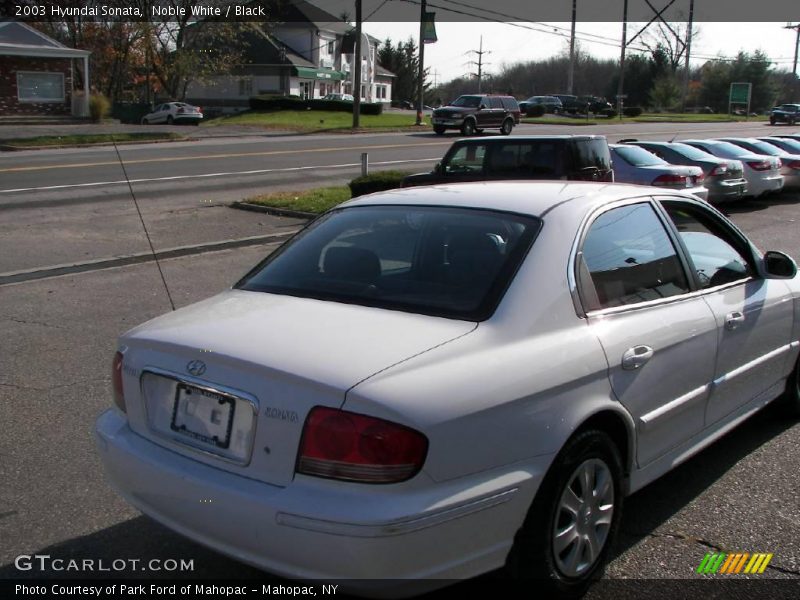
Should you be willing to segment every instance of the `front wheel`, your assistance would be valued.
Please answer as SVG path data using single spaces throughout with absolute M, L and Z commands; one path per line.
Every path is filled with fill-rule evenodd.
M 169 115 L 166 120 L 166 122 L 168 125 L 172 125 L 174 122 L 173 116 Z
M 769 122 L 770 125 L 775 125 L 776 121 L 777 120 L 773 117 L 770 117 Z
M 513 119 L 506 119 L 502 124 L 500 131 L 502 135 L 510 135 L 513 129 Z
M 592 581 L 600 576 L 620 523 L 622 504 L 622 463 L 617 447 L 607 434 L 598 430 L 587 430 L 577 434 L 567 442 L 555 460 L 543 481 L 522 526 L 516 535 L 504 569 L 510 577 L 522 579 L 538 579 L 545 588 L 543 596 L 556 595 L 575 597 L 583 594 Z
M 461 133 L 465 136 L 473 136 L 476 132 L 476 126 L 474 121 L 470 119 L 466 119 L 462 125 L 461 129 Z
M 794 126 L 795 124 L 795 118 L 793 117 L 788 120 L 788 124 L 791 126 Z
M 442 126 L 435 126 L 434 125 L 433 130 L 437 135 L 442 135 L 446 132 L 446 128 Z

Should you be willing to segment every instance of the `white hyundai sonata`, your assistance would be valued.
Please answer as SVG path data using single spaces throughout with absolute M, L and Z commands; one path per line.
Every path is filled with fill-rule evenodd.
M 509 576 L 541 578 L 551 591 L 578 593 L 600 573 L 620 519 L 622 499 L 676 466 L 777 397 L 794 413 L 800 412 L 797 363 L 800 333 L 797 269 L 792 259 L 779 252 L 760 253 L 740 231 L 709 205 L 676 192 L 616 184 L 507 182 L 411 188 L 358 198 L 322 216 L 258 265 L 229 291 L 145 323 L 123 335 L 113 364 L 115 407 L 98 417 L 96 443 L 111 484 L 134 506 L 177 532 L 242 561 L 293 579 L 349 580 L 351 589 L 396 585 L 388 593 L 409 593 L 396 582 L 422 580 L 431 587 L 503 567 Z

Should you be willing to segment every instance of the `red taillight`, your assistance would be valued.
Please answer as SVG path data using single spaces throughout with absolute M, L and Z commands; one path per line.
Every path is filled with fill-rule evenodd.
M 770 161 L 766 160 L 759 161 L 747 161 L 747 164 L 753 169 L 757 171 L 763 171 L 768 170 L 772 168 Z
M 788 166 L 792 169 L 796 169 L 794 170 L 800 169 L 800 160 L 793 160 L 788 163 Z
M 305 422 L 296 469 L 298 473 L 328 478 L 371 483 L 392 483 L 406 480 L 414 476 L 421 468 L 427 452 L 427 438 L 413 429 L 381 419 L 331 408 L 317 406 L 312 409 Z
M 686 186 L 687 176 L 678 174 L 663 174 L 656 178 L 652 183 L 652 185 L 657 186 L 674 186 L 679 185 Z
M 126 407 L 125 403 L 122 379 L 122 372 L 123 356 L 121 352 L 117 351 L 114 356 L 112 368 L 113 400 L 115 404 L 121 411 L 126 412 Z
M 695 179 L 696 183 L 703 183 L 706 177 L 704 172 L 700 172 L 699 174 L 695 176 Z
M 177 111 L 178 114 L 181 114 L 185 112 L 184 108 L 179 108 Z
M 709 176 L 719 176 L 727 174 L 729 168 L 725 165 L 719 165 L 715 167 L 710 171 Z

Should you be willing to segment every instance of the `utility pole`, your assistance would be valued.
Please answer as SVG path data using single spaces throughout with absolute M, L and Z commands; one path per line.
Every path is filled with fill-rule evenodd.
M 353 59 L 353 64 L 350 68 L 354 69 L 353 110 L 352 127 L 357 129 L 360 125 L 361 84 L 362 66 L 362 0 L 356 0 L 355 4 L 356 36 Z
M 572 0 L 572 14 L 571 31 L 569 55 L 569 65 L 567 81 L 567 94 L 572 94 L 573 92 L 575 59 L 575 40 L 576 26 L 577 0 Z
M 420 5 L 420 20 L 419 49 L 418 80 L 418 92 L 417 103 L 416 126 L 422 125 L 423 112 L 424 108 L 424 51 L 425 45 L 424 40 L 425 32 L 426 0 L 421 0 Z
M 489 51 L 482 51 L 482 36 L 480 36 L 479 50 L 471 50 L 470 53 L 477 54 L 478 58 L 477 63 L 476 61 L 472 61 L 469 63 L 477 65 L 478 93 L 481 93 L 482 75 L 482 71 L 484 63 L 483 60 L 483 55 L 492 53 Z
M 620 67 L 620 71 L 617 94 L 617 108 L 621 120 L 622 116 L 624 83 L 625 61 L 625 54 L 627 43 L 627 26 L 628 0 L 624 0 L 623 11 L 622 36 L 621 45 Z
M 788 29 L 793 29 L 797 31 L 797 36 L 795 46 L 793 65 L 792 71 L 796 78 L 798 76 L 797 72 L 798 54 L 798 49 L 800 46 L 800 24 L 794 25 L 788 24 L 783 28 Z
M 685 47 L 685 68 L 682 98 L 682 112 L 686 112 L 686 103 L 688 95 L 690 75 L 690 54 L 693 31 L 693 14 L 694 0 L 690 0 L 689 9 L 689 16 Z

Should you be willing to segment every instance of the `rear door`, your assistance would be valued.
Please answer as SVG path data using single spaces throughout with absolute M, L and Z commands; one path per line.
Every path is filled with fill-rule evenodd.
M 501 124 L 505 115 L 505 110 L 503 106 L 501 98 L 496 96 L 485 97 L 484 101 L 489 105 L 488 114 L 486 120 L 486 127 L 500 127 Z
M 693 294 L 684 263 L 664 222 L 651 201 L 643 200 L 611 207 L 595 217 L 586 230 L 577 258 L 576 277 L 588 322 L 604 348 L 609 366 L 610 383 L 617 398 L 631 414 L 636 423 L 638 464 L 643 467 L 700 432 L 704 425 L 704 412 L 714 371 L 717 346 L 717 326 L 712 311 L 703 299 Z
M 467 181 L 477 181 L 485 179 L 486 174 L 487 144 L 470 142 L 455 145 L 443 159 L 440 174 L 440 181 L 444 183 Z
M 661 203 L 677 229 L 699 289 L 705 292 L 702 297 L 712 311 L 717 322 L 719 351 L 716 360 L 713 389 L 706 412 L 706 426 L 715 423 L 780 383 L 785 373 L 786 360 L 790 352 L 791 333 L 793 325 L 793 304 L 789 287 L 781 280 L 763 279 L 758 276 L 751 249 L 742 236 L 705 206 L 665 199 Z

